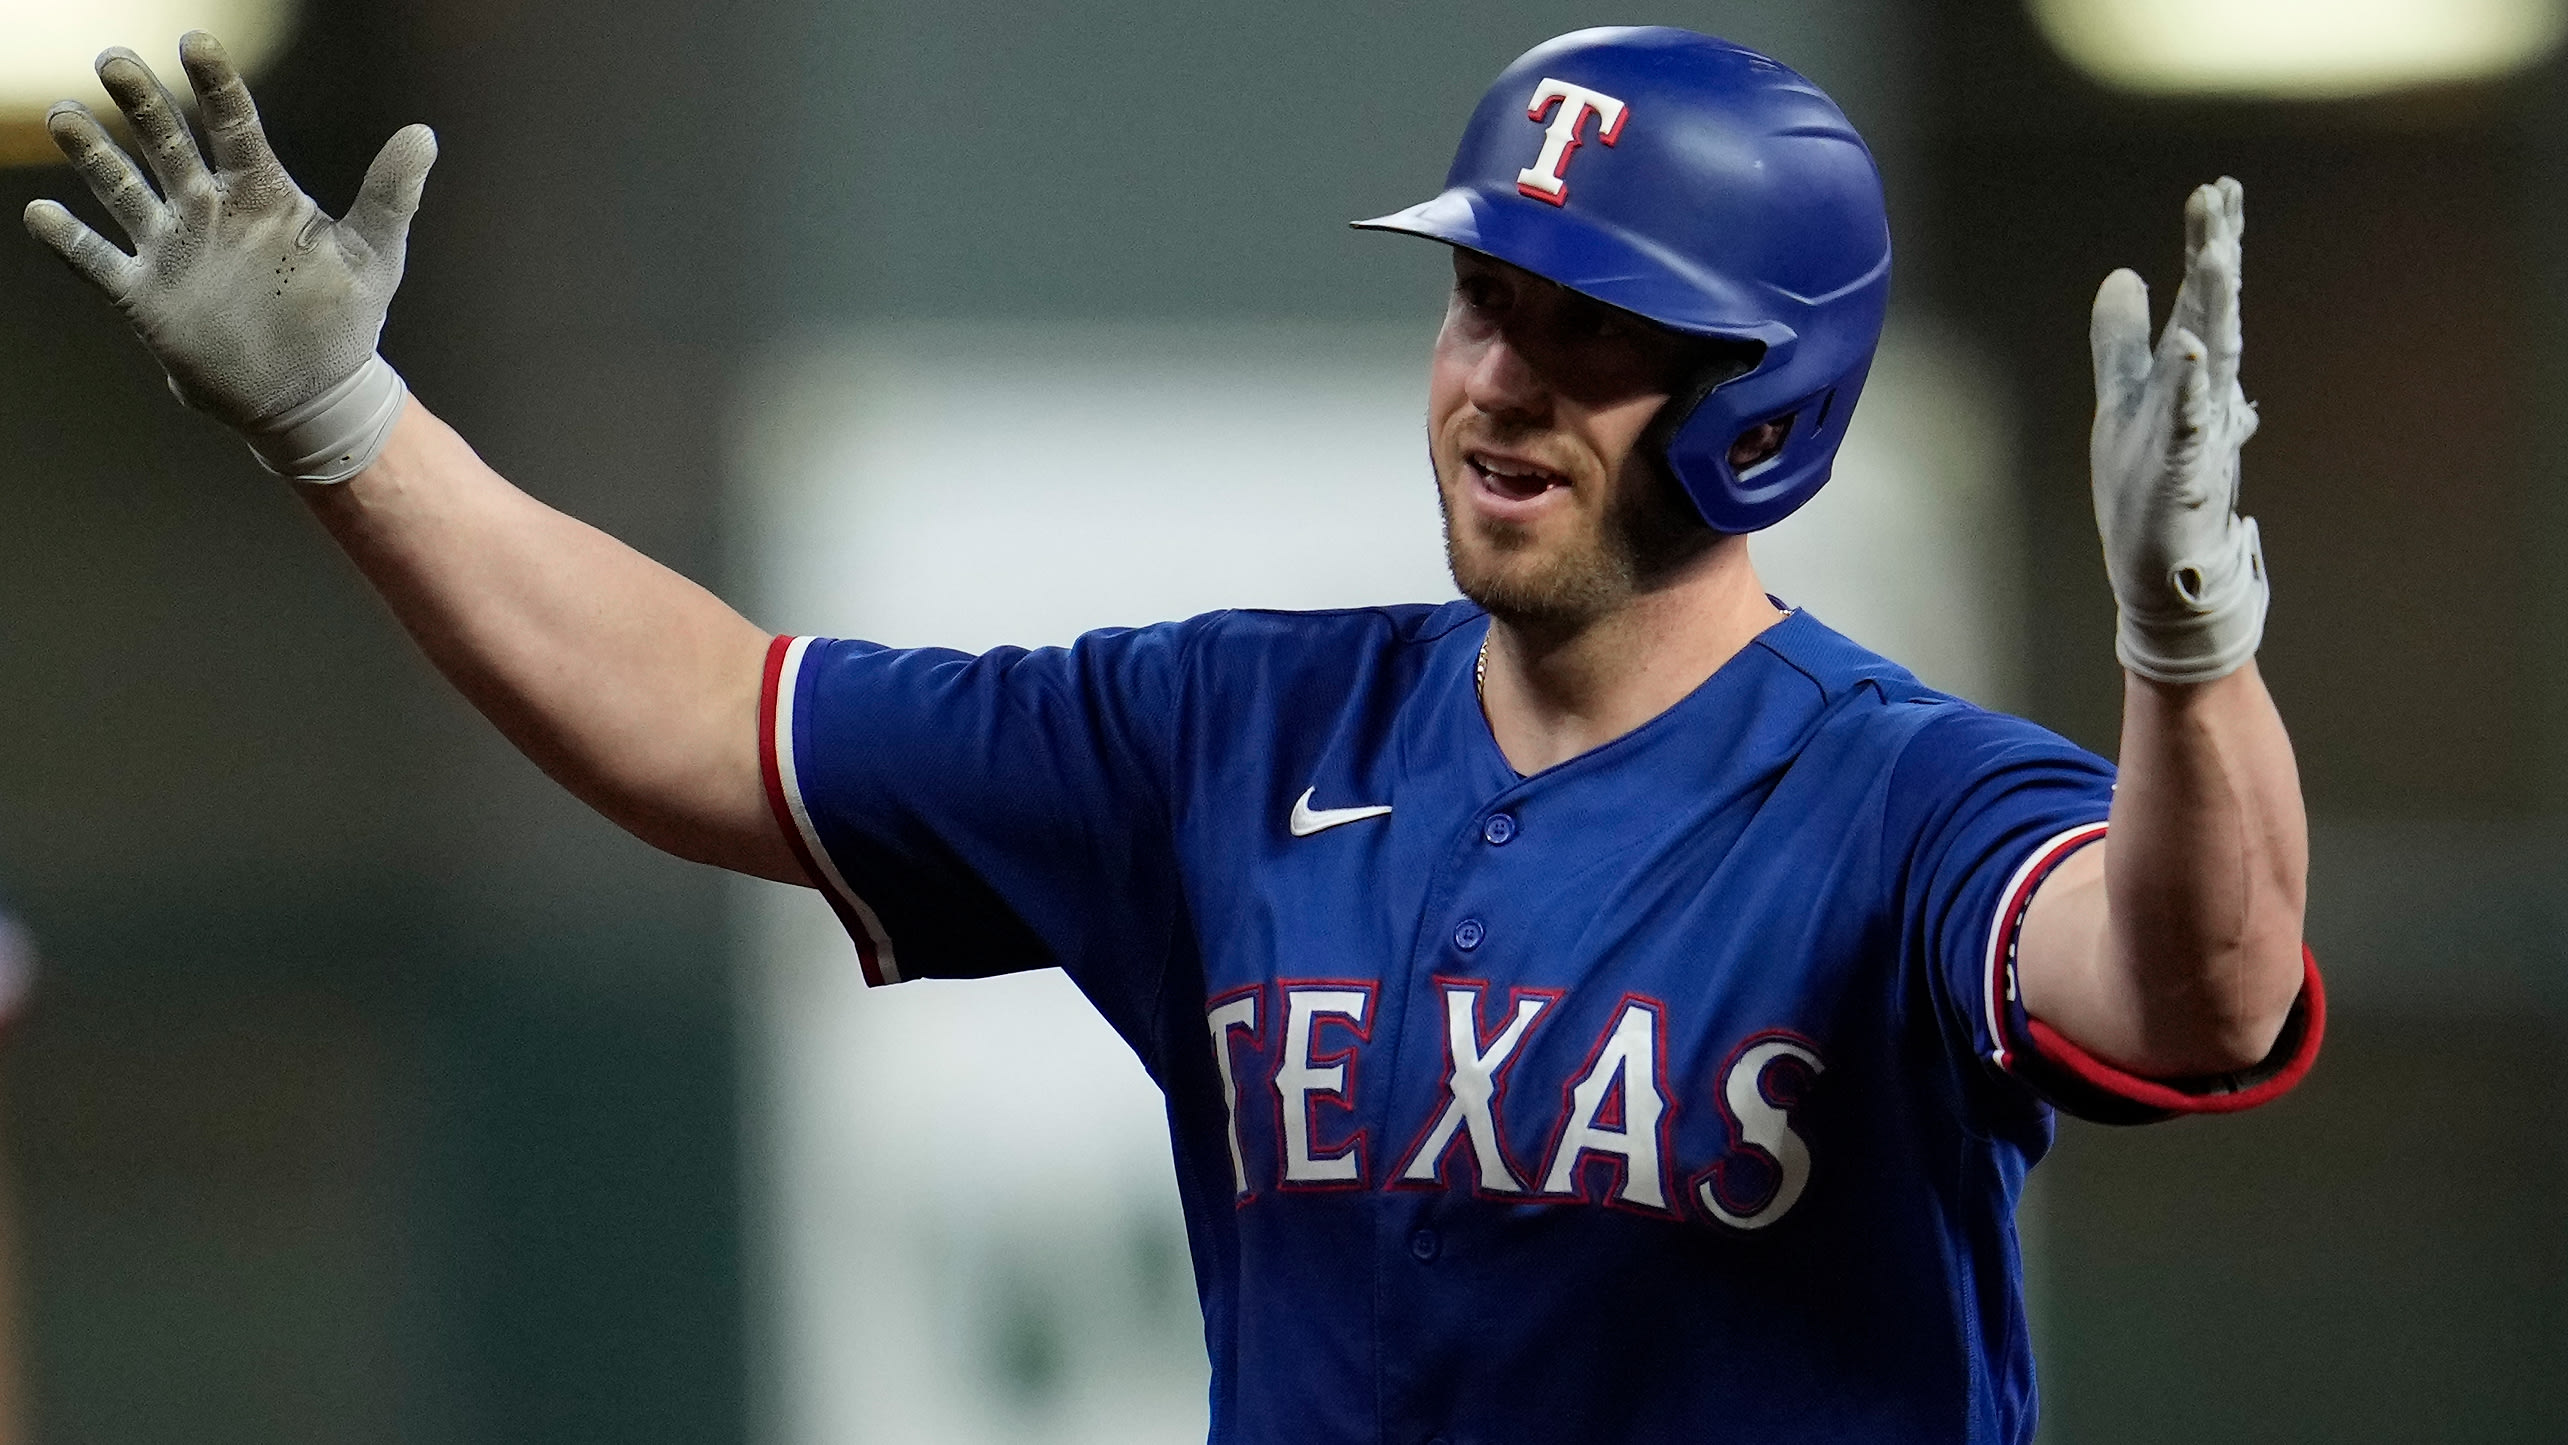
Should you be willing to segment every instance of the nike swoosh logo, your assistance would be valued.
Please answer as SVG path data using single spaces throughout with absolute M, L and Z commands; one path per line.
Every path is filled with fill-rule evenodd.
M 1294 803 L 1287 827 L 1294 837 L 1306 837 L 1334 827 L 1390 814 L 1393 810 L 1390 805 L 1374 805 L 1340 808 L 1312 809 L 1310 802 L 1316 787 L 1309 789 Z

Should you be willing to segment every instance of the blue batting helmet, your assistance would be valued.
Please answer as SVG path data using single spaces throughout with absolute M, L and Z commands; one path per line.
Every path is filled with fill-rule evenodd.
M 1589 28 L 1531 49 L 1500 75 L 1476 108 L 1439 196 L 1357 227 L 1427 236 L 1501 260 L 1681 333 L 1754 344 L 1762 351 L 1749 370 L 1711 386 L 1667 432 L 1669 467 L 1712 528 L 1736 534 L 1771 526 L 1805 502 L 1826 480 L 1878 343 L 1887 300 L 1891 247 L 1879 174 L 1868 148 L 1837 106 L 1811 82 L 1778 62 L 1725 41 L 1669 27 Z M 1786 427 L 1779 451 L 1739 472 L 1729 460 L 1734 441 L 1767 421 Z

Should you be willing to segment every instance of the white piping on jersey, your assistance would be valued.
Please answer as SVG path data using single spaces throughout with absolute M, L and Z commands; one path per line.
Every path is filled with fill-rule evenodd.
M 2014 948 L 2017 911 L 2025 902 L 2018 897 L 2037 874 L 2066 856 L 2069 851 L 2106 833 L 2107 823 L 2091 822 L 2065 829 L 2032 849 L 2001 891 L 1997 909 L 1990 926 L 1984 968 L 1984 1001 L 1992 1048 L 1989 1058 L 2001 1068 L 2011 1068 L 2011 1054 L 2007 1044 L 2006 1004 L 2016 996 Z
M 883 985 L 901 981 L 892 945 L 877 915 L 846 881 L 820 839 L 799 788 L 793 724 L 800 668 L 813 638 L 793 637 L 779 672 L 773 736 L 770 741 L 785 802 L 804 845 L 822 875 L 823 886 L 862 924 L 873 947 L 876 970 Z

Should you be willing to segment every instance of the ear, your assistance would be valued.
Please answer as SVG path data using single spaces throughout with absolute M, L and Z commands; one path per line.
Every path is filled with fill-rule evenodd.
M 1795 418 L 1789 415 L 1758 424 L 1741 433 L 1730 446 L 1727 459 L 1734 473 L 1741 475 L 1778 454 L 1787 440 Z

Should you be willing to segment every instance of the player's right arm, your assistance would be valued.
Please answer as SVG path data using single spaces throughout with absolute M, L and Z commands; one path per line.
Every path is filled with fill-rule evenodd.
M 767 635 L 707 590 L 605 533 L 536 501 L 485 464 L 460 435 L 413 398 L 396 421 L 379 456 L 346 484 L 297 489 L 441 672 L 527 756 L 576 795 L 640 838 L 677 855 L 781 881 L 806 883 L 766 800 L 756 741 Z
M 425 127 L 406 128 L 384 147 L 347 216 L 334 222 L 291 180 L 269 149 L 247 90 L 211 36 L 185 38 L 180 55 L 201 103 L 214 163 L 210 171 L 173 98 L 130 51 L 101 56 L 99 78 L 131 122 L 157 193 L 82 107 L 65 102 L 48 117 L 55 140 L 135 247 L 129 255 L 47 200 L 28 207 L 27 227 L 120 309 L 168 373 L 176 395 L 239 431 L 265 466 L 290 479 L 439 668 L 539 766 L 638 837 L 682 856 L 784 881 L 807 881 L 766 803 L 756 732 L 767 635 L 701 587 L 511 486 L 417 401 L 373 349 L 404 260 L 407 230 L 436 147 Z

